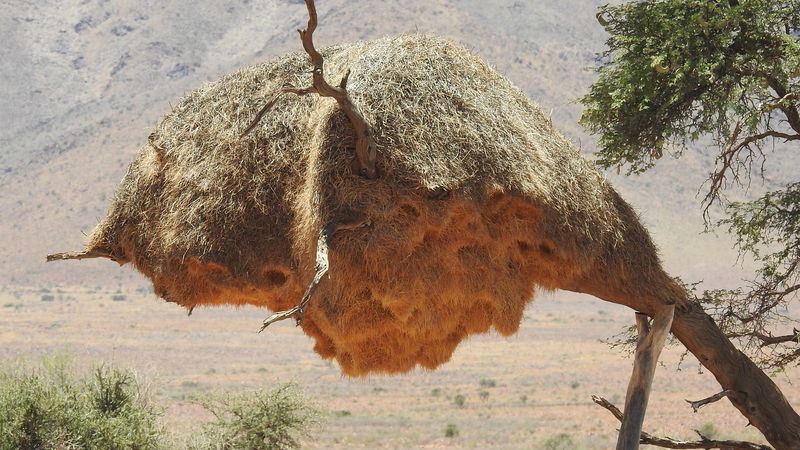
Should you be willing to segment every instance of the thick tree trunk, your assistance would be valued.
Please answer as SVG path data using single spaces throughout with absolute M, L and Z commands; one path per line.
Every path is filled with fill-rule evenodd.
M 751 424 L 760 430 L 771 445 L 778 450 L 800 450 L 800 418 L 772 380 L 744 354 L 736 348 L 699 304 L 686 301 L 676 308 L 671 331 L 700 362 L 713 374 L 724 390 L 736 391 L 727 396 L 731 402 Z M 606 272 L 608 264 L 599 271 L 566 286 L 567 290 L 590 294 L 613 303 L 624 305 L 653 317 L 655 312 L 663 301 L 649 299 L 636 290 L 626 289 L 626 283 L 614 283 L 615 278 Z M 656 279 L 652 284 L 658 286 L 656 292 L 664 292 L 665 298 L 686 299 L 686 292 L 665 275 L 663 280 Z M 672 284 L 675 289 L 667 289 Z
M 757 428 L 762 432 L 771 445 L 780 450 L 800 450 L 800 418 L 771 379 L 745 355 L 735 347 L 699 305 L 692 304 L 687 311 L 676 310 L 672 328 L 673 333 L 699 360 L 716 378 L 723 389 L 735 391 L 727 397 L 735 407 Z

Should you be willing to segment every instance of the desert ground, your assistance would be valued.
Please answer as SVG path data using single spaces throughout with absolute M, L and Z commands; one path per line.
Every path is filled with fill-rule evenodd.
M 259 325 L 268 312 L 254 308 L 196 309 L 190 317 L 184 309 L 161 301 L 145 290 L 111 289 L 102 286 L 77 288 L 29 288 L 6 286 L 0 292 L 0 362 L 36 361 L 40 356 L 65 355 L 75 359 L 78 370 L 103 362 L 134 369 L 149 386 L 158 405 L 164 408 L 163 423 L 173 432 L 185 436 L 197 431 L 208 414 L 191 400 L 200 394 L 268 388 L 294 381 L 324 412 L 325 419 L 302 444 L 308 448 L 545 448 L 560 438 L 578 449 L 612 449 L 618 422 L 605 410 L 591 403 L 591 394 L 603 396 L 621 407 L 632 362 L 629 355 L 602 342 L 634 322 L 631 311 L 590 297 L 543 293 L 528 308 L 519 333 L 506 339 L 495 334 L 477 336 L 460 345 L 451 361 L 434 371 L 417 370 L 409 374 L 352 379 L 343 376 L 336 364 L 322 359 L 312 351 L 312 341 L 290 322 L 281 322 L 258 334 Z M 697 437 L 692 430 L 717 431 L 716 437 L 745 439 L 762 442 L 759 435 L 725 399 L 693 413 L 685 400 L 704 398 L 720 390 L 714 380 L 690 354 L 678 367 L 682 352 L 678 345 L 666 350 L 657 373 L 644 430 L 678 438 Z M 790 382 L 798 373 L 794 369 L 774 376 L 791 403 L 800 404 L 800 388 Z M 452 423 L 459 435 L 446 438 L 445 429 Z M 463 407 L 456 404 L 459 394 L 464 397 Z

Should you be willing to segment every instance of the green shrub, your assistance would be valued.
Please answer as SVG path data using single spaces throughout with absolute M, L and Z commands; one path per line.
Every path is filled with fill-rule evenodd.
M 63 360 L 44 361 L 42 368 L 30 369 L 16 369 L 0 368 L 0 449 L 76 448 L 87 449 L 143 449 L 156 448 L 165 431 L 158 424 L 159 412 L 148 403 L 148 399 L 132 372 L 99 366 L 91 377 L 80 378 L 71 373 L 71 365 Z
M 462 407 L 465 405 L 466 397 L 464 396 L 465 395 L 459 394 L 454 397 L 454 402 L 458 407 Z
M 571 435 L 565 433 L 561 433 L 556 435 L 550 436 L 544 443 L 542 448 L 545 450 L 574 450 L 579 448 L 577 444 L 574 440 Z
M 697 431 L 703 436 L 709 439 L 713 439 L 718 437 L 719 431 L 715 425 L 711 422 L 707 422 L 702 424 Z
M 459 431 L 456 425 L 454 424 L 449 424 L 446 426 L 445 433 L 445 437 L 451 438 L 456 437 L 459 435 Z
M 484 378 L 485 379 L 481 379 L 479 383 L 481 387 L 490 387 L 488 388 L 496 387 L 496 380 L 492 379 L 488 379 Z
M 212 413 L 216 419 L 204 426 L 210 449 L 233 449 L 266 450 L 299 448 L 299 437 L 308 435 L 308 429 L 319 422 L 319 411 L 313 407 L 300 395 L 296 385 L 286 384 L 273 391 L 260 391 L 242 394 L 227 394 L 220 396 L 201 398 L 196 402 Z

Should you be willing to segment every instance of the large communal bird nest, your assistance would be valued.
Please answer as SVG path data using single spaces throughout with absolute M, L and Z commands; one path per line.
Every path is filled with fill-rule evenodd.
M 152 281 L 157 295 L 191 309 L 198 305 L 249 304 L 280 311 L 297 305 L 314 276 L 318 232 L 330 223 L 349 225 L 328 236 L 330 271 L 321 279 L 302 319 L 301 328 L 316 340 L 315 350 L 325 358 L 336 358 L 347 375 L 407 371 L 418 365 L 431 369 L 448 360 L 459 342 L 469 335 L 495 329 L 504 336 L 514 333 L 537 286 L 550 290 L 579 277 L 621 239 L 622 229 L 616 194 L 576 149 L 554 129 L 548 116 L 488 64 L 448 40 L 428 35 L 405 35 L 323 49 L 327 77 L 339 79 L 349 70 L 347 93 L 371 130 L 377 164 L 374 178 L 353 171 L 354 129 L 337 101 L 314 95 L 280 95 L 287 87 L 309 85 L 307 53 L 292 54 L 230 74 L 189 94 L 159 123 L 121 183 L 106 218 L 91 233 L 84 256 L 106 256 L 122 264 L 130 262 Z M 255 124 L 253 115 L 269 101 L 269 107 Z

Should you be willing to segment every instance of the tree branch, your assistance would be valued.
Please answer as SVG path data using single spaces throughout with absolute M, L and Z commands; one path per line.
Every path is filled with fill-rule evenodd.
M 324 78 L 324 58 L 316 49 L 313 42 L 313 33 L 317 26 L 317 14 L 313 0 L 306 0 L 309 17 L 307 28 L 303 30 L 298 30 L 304 49 L 309 56 L 313 65 L 312 78 L 312 86 L 304 89 L 285 87 L 276 93 L 259 112 L 256 117 L 241 135 L 243 137 L 254 129 L 268 109 L 271 108 L 279 95 L 289 92 L 299 95 L 303 95 L 315 93 L 321 96 L 334 98 L 345 113 L 352 125 L 356 134 L 355 147 L 356 157 L 354 163 L 358 174 L 369 179 L 375 179 L 377 175 L 376 162 L 376 149 L 370 128 L 363 116 L 351 100 L 346 89 L 346 85 L 350 73 L 349 69 L 342 79 L 338 87 L 331 86 Z
M 713 440 L 708 438 L 697 432 L 701 436 L 701 441 L 682 441 L 667 437 L 661 437 L 653 436 L 645 432 L 641 432 L 639 443 L 644 444 L 673 449 L 719 449 L 742 450 L 774 450 L 768 446 L 744 441 L 724 440 Z M 591 399 L 600 406 L 606 409 L 620 421 L 624 420 L 624 416 L 618 408 L 607 400 L 594 394 Z
M 736 392 L 732 390 L 725 390 L 706 398 L 697 401 L 685 400 L 688 404 L 689 403 L 695 413 L 699 410 L 699 408 L 708 404 L 718 401 L 723 398 Z
M 782 105 L 779 107 L 786 116 L 789 124 L 793 130 L 800 134 L 800 114 L 795 105 Z M 788 93 L 786 86 L 777 79 L 771 76 L 765 76 L 769 85 L 781 99 L 787 98 L 787 95 L 793 95 Z
M 748 136 L 744 138 L 737 144 L 738 136 L 741 131 L 741 125 L 737 124 L 735 128 L 728 148 L 718 155 L 716 160 L 717 166 L 709 177 L 711 185 L 703 201 L 704 206 L 704 215 L 707 215 L 709 209 L 713 203 L 719 196 L 720 191 L 724 188 L 727 173 L 733 170 L 733 164 L 736 160 L 737 156 L 742 149 L 747 148 L 752 144 L 769 137 L 776 138 L 781 138 L 787 141 L 800 140 L 800 134 L 789 134 L 772 130 L 768 130 L 764 132 Z
M 736 338 L 745 337 L 753 337 L 759 339 L 761 342 L 760 347 L 766 347 L 766 346 L 792 342 L 797 344 L 800 340 L 800 330 L 796 329 L 793 329 L 793 334 L 780 336 L 765 335 L 765 334 L 755 331 L 746 333 L 733 334 L 730 336 Z
M 60 260 L 77 260 L 95 258 L 108 258 L 114 260 L 113 256 L 109 253 L 95 249 L 95 250 L 58 253 L 47 255 L 45 260 L 48 262 Z
M 338 222 L 330 222 L 323 227 L 318 236 L 316 252 L 316 257 L 315 274 L 298 305 L 285 311 L 277 312 L 265 319 L 259 331 L 259 333 L 266 329 L 270 324 L 296 316 L 296 325 L 300 325 L 304 313 L 312 296 L 323 277 L 329 270 L 328 248 L 332 237 L 337 231 L 350 230 L 366 226 L 370 223 L 365 218 L 353 221 L 340 223 Z

